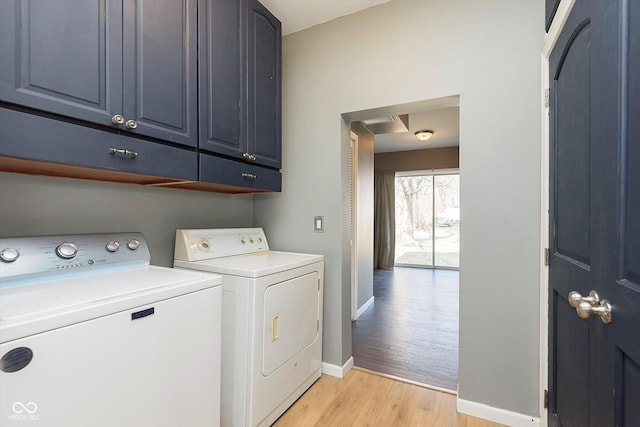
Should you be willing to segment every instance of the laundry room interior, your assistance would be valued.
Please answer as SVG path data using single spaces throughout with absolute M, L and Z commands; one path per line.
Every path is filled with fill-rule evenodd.
M 549 362 L 548 268 L 544 256 L 549 247 L 549 122 L 548 113 L 549 63 L 554 47 L 568 38 L 563 31 L 582 10 L 582 0 L 181 0 L 177 1 L 127 0 L 56 1 L 1 0 L 0 11 L 0 85 L 0 359 L 1 424 L 23 425 L 30 420 L 53 426 L 110 425 L 119 409 L 103 404 L 90 405 L 75 418 L 73 403 L 59 396 L 50 407 L 44 394 L 30 396 L 26 381 L 44 380 L 57 359 L 41 357 L 39 340 L 120 313 L 132 329 L 157 321 L 168 329 L 165 339 L 157 326 L 144 333 L 167 354 L 162 368 L 156 363 L 110 364 L 122 385 L 99 389 L 81 376 L 102 378 L 104 373 L 81 362 L 72 384 L 84 384 L 105 403 L 128 381 L 158 380 L 163 386 L 136 408 L 122 409 L 122 425 L 139 425 L 147 410 L 161 426 L 185 416 L 194 425 L 248 426 L 413 425 L 485 427 L 552 425 L 557 406 L 547 407 L 548 391 L 555 392 Z M 396 179 L 419 176 L 427 196 L 413 196 L 414 205 L 431 215 L 417 232 L 420 243 L 407 242 L 415 233 L 399 223 L 384 232 L 376 175 L 384 170 Z M 178 333 L 163 318 L 162 302 L 171 299 L 188 314 L 172 285 L 188 296 L 215 287 L 221 294 L 193 304 L 192 322 Z M 213 345 L 193 347 L 209 355 L 189 366 L 189 349 L 170 349 L 169 336 L 186 346 L 201 339 L 200 323 L 213 314 L 220 333 Z M 71 365 L 91 341 L 112 342 L 93 331 L 54 350 Z M 358 330 L 393 295 L 414 306 L 373 322 L 365 336 Z M 171 400 L 188 386 L 176 375 L 181 370 L 200 386 L 197 407 L 183 408 L 190 394 Z M 49 286 L 57 293 L 27 314 L 15 309 L 31 297 Z M 130 294 L 109 282 L 110 276 L 139 278 L 149 289 L 133 286 Z M 402 124 L 402 130 L 377 132 L 365 122 L 380 119 Z M 93 283 L 105 290 L 67 303 L 68 294 Z M 131 355 L 154 358 L 131 338 Z M 382 263 L 378 257 L 383 246 L 398 248 Z M 390 275 L 418 286 L 405 291 Z M 109 314 L 100 301 L 114 302 Z M 437 198 L 436 192 L 446 187 L 449 195 Z M 443 175 L 456 181 L 445 185 Z

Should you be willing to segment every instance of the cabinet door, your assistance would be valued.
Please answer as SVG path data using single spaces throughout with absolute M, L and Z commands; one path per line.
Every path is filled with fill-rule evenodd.
M 199 153 L 199 181 L 231 186 L 240 189 L 251 189 L 259 191 L 264 191 L 281 192 L 281 173 L 273 168 L 269 168 L 243 162 L 226 159 L 216 156 Z
M 200 0 L 198 9 L 199 23 L 199 124 L 200 141 L 198 146 L 202 149 L 234 157 L 241 158 L 246 149 L 241 128 L 241 114 L 244 74 L 241 59 L 240 12 L 240 1 L 231 1 Z
M 1 0 L 0 6 L 0 100 L 113 127 L 112 116 L 122 112 L 122 6 L 121 1 L 101 0 Z
M 4 156 L 13 158 L 34 160 L 49 163 L 51 170 L 63 170 L 53 164 L 77 166 L 143 175 L 181 179 L 193 181 L 198 179 L 198 166 L 197 155 L 194 151 L 131 137 L 127 137 L 111 132 L 105 132 L 94 127 L 82 126 L 37 115 L 0 107 L 0 157 Z M 101 176 L 100 172 L 96 171 L 95 176 Z
M 263 6 L 256 0 L 248 0 L 247 17 L 248 44 L 247 42 L 248 76 L 247 135 L 247 145 L 249 153 L 255 156 L 255 163 L 280 169 L 281 163 L 281 23 Z
M 124 111 L 125 125 L 130 120 L 136 121 L 136 127 L 131 132 L 190 146 L 197 146 L 197 58 L 196 54 L 197 32 L 197 0 L 124 0 L 123 44 L 124 52 Z

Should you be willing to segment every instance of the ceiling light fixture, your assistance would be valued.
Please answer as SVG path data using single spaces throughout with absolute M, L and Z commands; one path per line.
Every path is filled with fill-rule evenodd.
M 419 140 L 423 141 L 426 141 L 432 137 L 434 133 L 434 131 L 430 130 L 420 130 L 416 132 L 415 131 L 415 135 Z

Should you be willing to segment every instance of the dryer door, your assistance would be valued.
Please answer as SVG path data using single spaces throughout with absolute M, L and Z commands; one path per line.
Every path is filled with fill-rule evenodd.
M 270 286 L 265 291 L 264 297 L 263 342 L 263 353 L 262 374 L 267 377 L 287 361 L 306 348 L 318 339 L 319 319 L 319 285 L 318 274 L 316 271 Z

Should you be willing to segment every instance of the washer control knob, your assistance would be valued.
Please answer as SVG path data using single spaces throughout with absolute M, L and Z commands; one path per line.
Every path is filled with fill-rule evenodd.
M 249 240 L 252 245 L 254 242 L 253 238 L 250 238 Z
M 241 238 L 241 244 L 245 244 L 246 242 L 245 238 Z
M 120 246 L 119 242 L 115 241 L 109 241 L 106 245 L 106 249 L 110 252 L 117 252 Z
M 140 242 L 136 239 L 132 239 L 127 242 L 127 247 L 132 250 L 135 250 L 139 248 L 140 244 Z
M 6 248 L 1 251 L 0 252 L 0 259 L 4 262 L 10 263 L 15 261 L 19 258 L 20 254 L 18 250 L 13 248 Z
M 260 237 L 257 238 L 258 243 L 262 243 L 262 238 Z
M 76 256 L 78 251 L 78 247 L 72 243 L 66 242 L 57 246 L 55 251 L 56 251 L 57 256 L 63 259 L 71 259 Z

